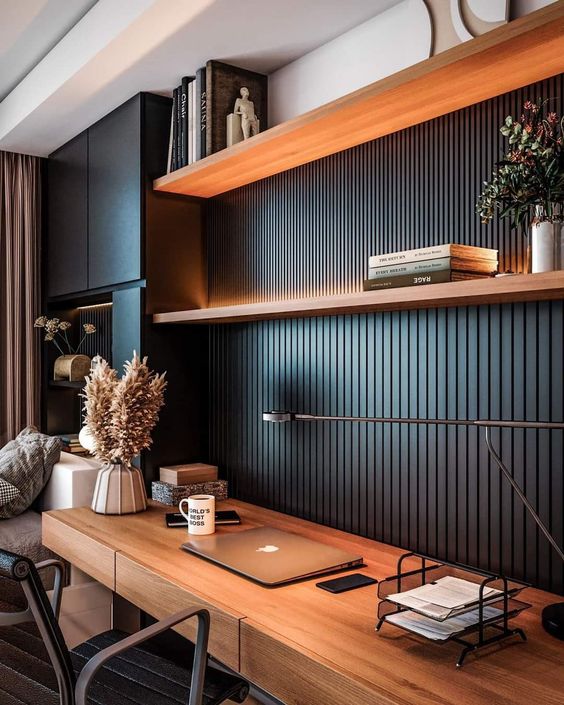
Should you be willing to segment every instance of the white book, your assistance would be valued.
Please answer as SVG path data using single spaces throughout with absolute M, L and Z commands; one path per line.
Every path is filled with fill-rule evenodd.
M 195 151 L 194 146 L 194 121 L 193 117 L 194 97 L 194 82 L 192 79 L 188 85 L 188 103 L 187 107 L 188 125 L 188 133 L 186 137 L 188 145 L 188 164 L 193 163 Z
M 197 143 L 198 137 L 199 125 L 197 121 L 197 113 L 198 107 L 197 102 L 198 98 L 196 80 L 193 80 L 191 84 L 192 90 L 192 103 L 190 117 L 190 123 L 191 127 L 190 136 L 192 147 L 193 162 L 198 161 L 198 153 L 197 155 L 198 147 Z
M 381 267 L 369 268 L 368 279 L 387 278 L 393 276 L 408 274 L 416 274 L 420 272 L 439 271 L 451 269 L 451 257 L 445 257 L 419 261 L 409 262 Z
M 498 251 L 490 249 L 472 246 L 462 245 L 454 243 L 433 246 L 413 249 L 404 251 L 372 256 L 369 259 L 369 267 L 372 268 L 388 265 L 447 257 L 455 257 L 497 260 Z

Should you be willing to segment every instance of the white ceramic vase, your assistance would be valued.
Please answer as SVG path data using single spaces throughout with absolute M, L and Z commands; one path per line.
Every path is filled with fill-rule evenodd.
M 91 507 L 95 513 L 118 515 L 136 513 L 147 509 L 147 497 L 143 478 L 138 468 L 120 463 L 108 463 L 101 468 L 98 474 Z
M 564 233 L 563 223 L 559 222 L 551 222 L 543 220 L 532 222 L 530 233 L 530 249 L 531 265 L 530 269 L 532 273 L 545 272 L 564 268 L 564 257 L 562 240 Z

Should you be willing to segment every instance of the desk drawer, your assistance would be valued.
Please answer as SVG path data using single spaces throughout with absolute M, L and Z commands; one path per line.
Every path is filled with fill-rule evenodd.
M 313 654 L 250 620 L 246 619 L 241 621 L 241 638 L 240 642 L 241 660 L 240 674 L 288 705 L 326 705 L 334 703 L 356 703 L 364 705 L 391 705 L 390 699 L 373 691 L 368 684 L 358 679 L 349 678 L 332 664 L 316 654 Z
M 45 546 L 113 591 L 115 587 L 115 550 L 104 544 L 71 527 L 63 521 L 47 513 L 42 513 L 42 542 Z
M 116 592 L 123 597 L 159 620 L 189 606 L 203 607 L 209 610 L 211 619 L 210 636 L 208 649 L 210 654 L 234 670 L 239 671 L 239 618 L 207 602 L 188 588 L 169 579 L 122 554 L 118 553 L 116 559 Z M 178 626 L 177 631 L 190 640 L 195 641 L 197 626 L 197 620 L 190 620 Z

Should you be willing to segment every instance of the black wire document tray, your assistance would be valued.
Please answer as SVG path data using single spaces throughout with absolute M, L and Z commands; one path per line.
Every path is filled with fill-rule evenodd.
M 385 622 L 423 638 L 440 643 L 453 641 L 464 646 L 456 665 L 461 666 L 469 653 L 516 635 L 526 640 L 524 630 L 509 627 L 509 620 L 531 605 L 515 598 L 527 585 L 489 572 L 481 571 L 454 563 L 440 562 L 427 556 L 410 552 L 402 555 L 398 561 L 397 574 L 381 581 L 378 587 L 379 598 L 377 632 Z

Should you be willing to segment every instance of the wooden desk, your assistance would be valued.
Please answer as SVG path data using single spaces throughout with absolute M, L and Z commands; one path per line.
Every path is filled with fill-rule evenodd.
M 390 626 L 375 634 L 377 600 L 374 586 L 335 596 L 315 588 L 316 579 L 269 590 L 179 549 L 185 532 L 165 528 L 163 513 L 170 509 L 153 503 L 147 513 L 122 517 L 99 516 L 86 508 L 52 511 L 43 515 L 43 544 L 157 618 L 193 604 L 204 605 L 211 611 L 210 653 L 289 705 L 510 705 L 562 705 L 564 690 L 564 644 L 546 635 L 540 624 L 540 609 L 558 597 L 530 588 L 523 597 L 534 606 L 514 621 L 528 632 L 529 643 L 511 642 L 469 659 L 461 670 L 455 667 L 459 646 L 427 643 Z M 237 509 L 243 520 L 242 527 L 222 527 L 219 531 L 236 531 L 267 524 L 364 555 L 367 565 L 363 572 L 380 579 L 394 573 L 401 550 L 237 501 L 227 501 L 221 507 Z M 181 633 L 193 638 L 192 625 L 181 627 Z

